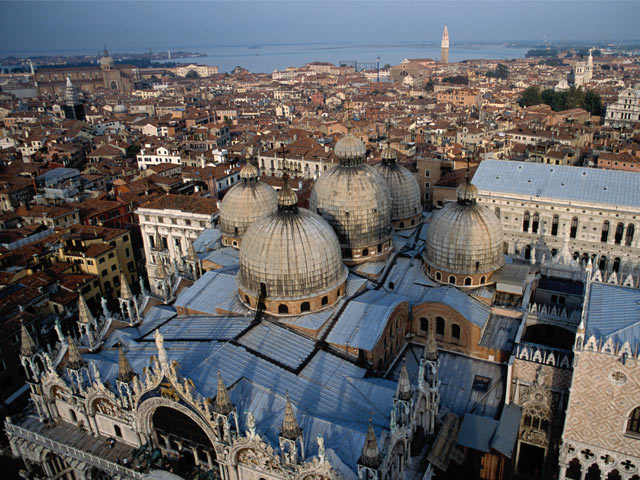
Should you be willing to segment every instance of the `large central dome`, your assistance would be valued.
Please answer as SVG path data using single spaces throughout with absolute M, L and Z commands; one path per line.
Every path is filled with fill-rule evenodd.
M 222 234 L 222 244 L 238 248 L 248 227 L 258 219 L 266 215 L 273 213 L 277 210 L 277 192 L 269 185 L 259 181 L 259 171 L 255 166 L 248 164 L 242 168 L 240 175 L 241 182 L 232 187 L 223 198 L 220 207 L 220 230 Z
M 364 164 L 366 149 L 361 141 L 349 133 L 335 144 L 335 152 L 341 163 L 326 172 L 315 183 L 309 202 L 311 210 L 318 213 L 329 222 L 338 237 L 345 262 L 354 264 L 370 260 L 377 260 L 386 257 L 392 248 L 391 235 L 391 200 L 387 183 L 383 177 L 371 166 Z
M 490 276 L 504 264 L 503 243 L 503 231 L 500 221 L 489 208 L 477 204 L 478 189 L 470 183 L 468 173 L 466 179 L 457 189 L 457 203 L 450 203 L 434 214 L 427 231 L 426 248 L 424 257 L 428 274 L 437 281 L 462 286 L 473 287 L 490 283 Z
M 297 207 L 297 196 L 286 183 L 278 195 L 278 211 L 261 218 L 252 224 L 247 230 L 239 252 L 240 269 L 236 278 L 240 300 L 254 310 L 262 297 L 265 310 L 275 315 L 297 314 L 315 311 L 335 303 L 345 291 L 347 270 L 342 262 L 339 243 L 330 226 L 318 215 L 308 210 Z

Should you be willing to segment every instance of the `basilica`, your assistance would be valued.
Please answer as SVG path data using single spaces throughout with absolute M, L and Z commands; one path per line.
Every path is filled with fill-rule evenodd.
M 149 284 L 131 285 L 122 276 L 118 312 L 92 312 L 81 296 L 78 308 L 79 335 L 66 337 L 59 327 L 56 349 L 42 350 L 23 326 L 20 358 L 27 374 L 32 404 L 23 416 L 8 418 L 4 425 L 14 454 L 25 460 L 27 478 L 95 479 L 100 478 L 266 480 L 387 480 L 418 478 L 597 478 L 637 479 L 640 462 L 640 382 L 638 352 L 640 300 L 635 270 L 613 272 L 572 254 L 569 227 L 554 236 L 565 240 L 553 254 L 525 256 L 507 244 L 499 214 L 483 202 L 469 172 L 457 191 L 457 200 L 428 216 L 423 214 L 418 183 L 387 144 L 381 151 L 382 163 L 371 166 L 363 143 L 348 132 L 334 147 L 340 163 L 317 178 L 306 210 L 287 181 L 278 192 L 261 179 L 259 169 L 248 163 L 220 204 L 219 224 L 202 232 L 179 261 L 169 259 L 166 245 L 174 245 L 171 228 L 161 231 L 148 250 Z

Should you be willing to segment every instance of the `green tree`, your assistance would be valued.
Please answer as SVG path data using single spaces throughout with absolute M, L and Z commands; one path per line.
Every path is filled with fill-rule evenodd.
M 585 93 L 583 104 L 583 108 L 593 115 L 600 116 L 604 114 L 604 110 L 602 102 L 600 95 L 590 90 Z
M 539 87 L 535 86 L 530 86 L 522 92 L 522 95 L 519 101 L 520 107 L 526 107 L 543 103 L 541 93 Z
M 425 83 L 424 88 L 425 92 L 433 92 L 434 90 L 434 83 L 432 79 L 429 79 L 429 81 Z
M 195 70 L 189 70 L 186 75 L 186 78 L 199 78 L 199 75 L 197 71 Z
M 386 70 L 391 68 L 392 67 L 391 64 L 388 63 L 384 65 L 383 69 Z

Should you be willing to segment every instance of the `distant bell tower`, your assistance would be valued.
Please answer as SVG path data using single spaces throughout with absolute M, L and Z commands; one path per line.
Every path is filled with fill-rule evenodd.
M 76 89 L 72 84 L 70 76 L 67 76 L 63 107 L 63 111 L 66 119 L 84 120 L 85 118 L 84 108 L 80 100 Z
M 441 46 L 441 62 L 446 63 L 448 63 L 449 49 L 449 38 L 447 26 L 445 24 L 444 30 L 442 35 Z

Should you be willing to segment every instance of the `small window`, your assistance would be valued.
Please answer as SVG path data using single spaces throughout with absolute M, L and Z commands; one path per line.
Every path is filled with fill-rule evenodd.
M 441 279 L 441 274 L 440 272 L 436 272 L 435 276 L 436 280 L 440 281 Z
M 119 425 L 114 425 L 114 432 L 117 437 L 122 438 L 122 434 L 121 429 Z
M 425 177 L 430 177 L 430 171 L 431 170 L 427 169 L 425 171 Z
M 323 296 L 321 301 L 321 305 L 327 305 L 328 303 L 328 298 L 327 296 Z
M 288 314 L 288 306 L 285 304 L 280 304 L 278 307 L 278 313 L 281 314 Z
M 426 318 L 422 317 L 420 319 L 420 329 L 424 332 L 428 332 L 429 322 L 430 321 Z
M 445 331 L 445 321 L 443 317 L 436 317 L 436 334 L 441 336 L 444 335 Z
M 455 276 L 451 275 L 450 277 L 449 275 L 449 284 L 454 284 L 456 283 L 456 279 Z
M 460 326 L 456 324 L 452 324 L 451 329 L 451 338 L 454 340 L 458 341 L 460 338 L 461 331 Z
M 308 302 L 302 302 L 302 303 L 300 307 L 300 311 L 303 312 L 309 312 L 310 310 L 310 303 Z
M 487 277 L 483 276 L 481 278 L 481 284 L 485 284 L 486 282 L 486 278 Z
M 70 415 L 73 422 L 77 422 L 77 416 L 74 410 L 70 410 Z
M 470 277 L 466 277 L 465 280 L 465 286 L 471 286 L 472 284 L 472 279 Z

